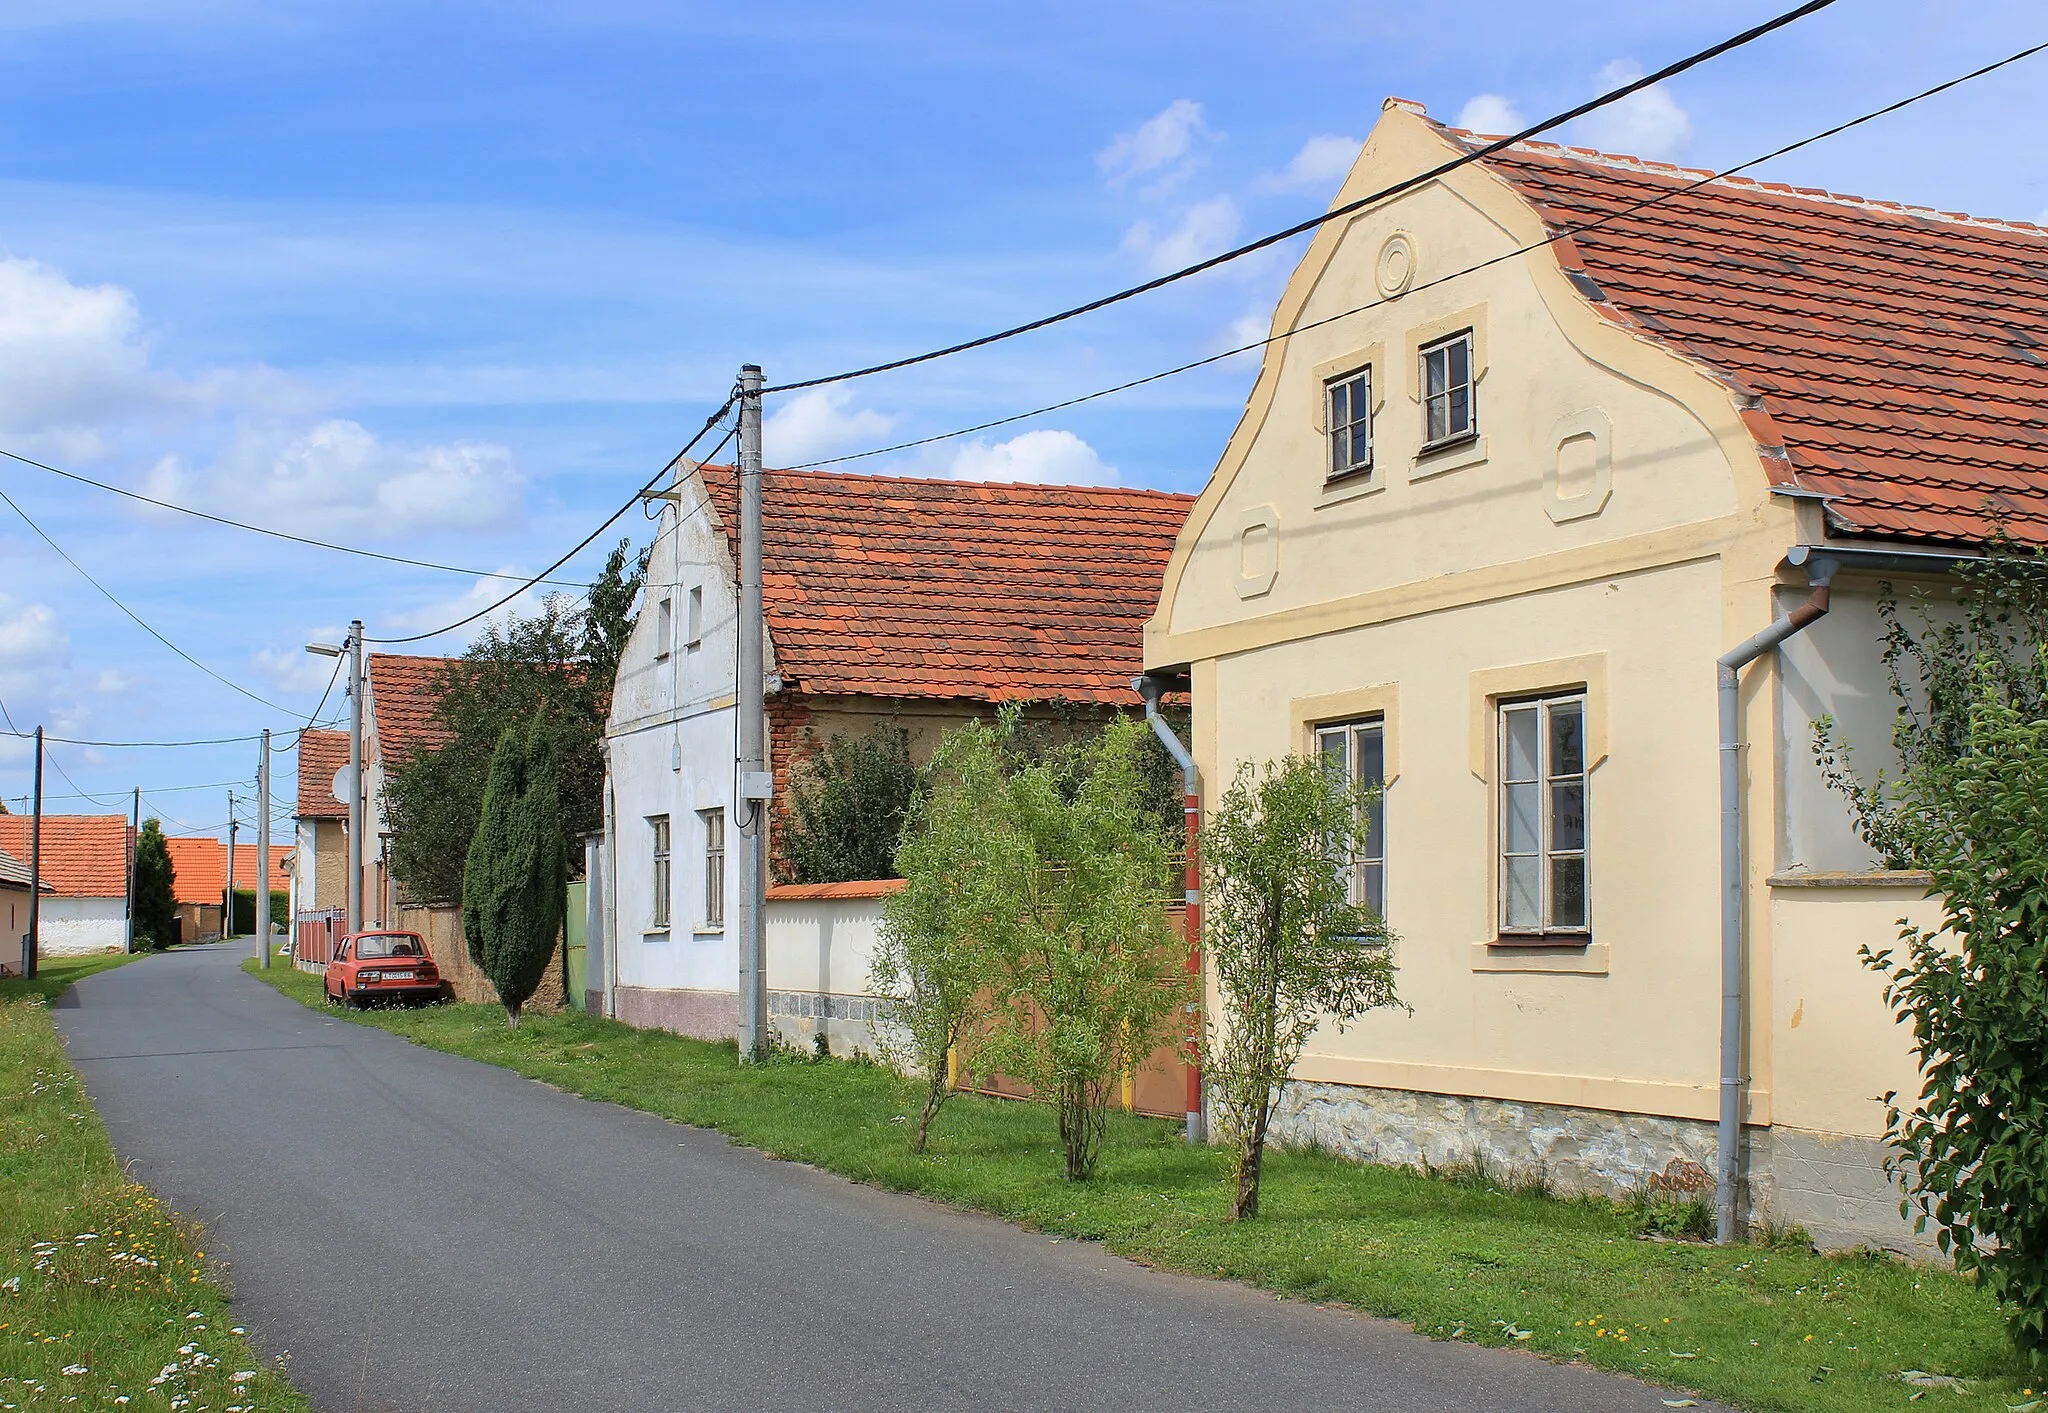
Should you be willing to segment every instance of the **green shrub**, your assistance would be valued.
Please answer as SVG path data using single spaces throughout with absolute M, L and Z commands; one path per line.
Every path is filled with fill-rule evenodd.
M 554 954 L 564 919 L 567 881 L 552 733 L 539 713 L 524 733 L 511 727 L 500 736 L 484 794 L 480 821 L 469 849 L 463 879 L 462 915 L 468 952 L 495 987 L 511 1027 L 517 1027 L 521 1008 L 538 986 Z
M 775 867 L 783 883 L 811 884 L 897 877 L 895 855 L 919 785 L 920 773 L 911 756 L 907 730 L 882 721 L 860 735 L 834 735 L 790 772 L 787 800 L 783 807 Z
M 133 924 L 136 948 L 161 950 L 169 946 L 177 937 L 176 906 L 174 894 L 174 871 L 159 820 L 149 819 L 144 821 L 136 842 Z

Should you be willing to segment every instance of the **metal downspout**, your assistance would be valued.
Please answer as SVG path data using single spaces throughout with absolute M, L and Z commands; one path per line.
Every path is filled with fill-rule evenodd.
M 1167 688 L 1166 679 L 1148 674 L 1134 679 L 1133 688 L 1144 699 L 1146 718 L 1156 736 L 1181 769 L 1183 780 L 1183 805 L 1185 832 L 1184 923 L 1188 973 L 1199 988 L 1204 972 L 1201 951 L 1202 924 L 1200 863 L 1199 859 L 1200 801 L 1198 772 L 1191 753 L 1158 713 L 1158 702 Z M 1191 1000 L 1185 1095 L 1186 1138 L 1192 1144 L 1206 1141 L 1200 1049 L 1201 1001 Z
M 1796 549 L 1787 559 L 1795 565 L 1806 564 L 1811 591 L 1805 602 L 1717 660 L 1721 861 L 1721 995 L 1719 1120 L 1716 1183 L 1716 1240 L 1724 1244 L 1737 1240 L 1742 1091 L 1745 1077 L 1741 1039 L 1744 1004 L 1744 891 L 1739 670 L 1829 612 L 1831 581 L 1838 565 L 1832 559 L 1814 558 Z

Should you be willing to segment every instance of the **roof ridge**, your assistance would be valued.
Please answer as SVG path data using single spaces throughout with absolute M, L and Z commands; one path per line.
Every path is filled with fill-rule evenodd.
M 1967 226 L 2011 230 L 2048 236 L 2048 225 L 2011 218 L 1983 216 L 1815 188 L 1765 181 L 1742 175 L 1725 176 L 1712 169 L 1698 168 L 1633 155 L 1531 139 L 1516 143 L 1483 159 L 1489 162 L 1520 150 L 1554 155 L 1586 165 L 1678 177 L 1712 186 L 1763 192 L 1823 204 L 1885 212 Z M 1441 124 L 1444 132 L 1469 148 L 1500 140 L 1466 129 Z
M 1125 496 L 1191 503 L 1198 497 L 1188 493 L 1165 491 L 1147 487 L 1106 486 L 1097 484 L 986 480 L 866 472 L 836 471 L 816 467 L 786 468 L 763 466 L 765 474 L 820 480 L 840 480 L 967 489 L 986 488 L 1007 491 L 1075 492 L 1111 496 Z M 734 469 L 731 463 L 696 463 L 700 471 L 730 472 Z

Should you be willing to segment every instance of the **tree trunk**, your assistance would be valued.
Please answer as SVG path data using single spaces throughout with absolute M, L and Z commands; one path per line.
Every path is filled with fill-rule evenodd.
M 941 1072 L 930 1081 L 912 1144 L 912 1153 L 921 1154 L 926 1151 L 929 1127 L 946 1096 L 947 1089 L 946 1076 Z
M 521 1007 L 517 1004 L 506 1004 L 504 1008 L 508 1018 L 508 1027 L 515 1030 L 519 1028 Z
M 1266 1140 L 1270 1102 L 1262 1104 L 1238 1160 L 1232 1214 L 1232 1220 L 1254 1219 L 1258 1216 L 1264 1145 Z

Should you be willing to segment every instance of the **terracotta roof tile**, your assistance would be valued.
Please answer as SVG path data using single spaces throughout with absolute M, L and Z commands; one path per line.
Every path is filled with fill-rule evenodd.
M 774 470 L 765 473 L 763 522 L 764 602 L 779 671 L 789 686 L 809 692 L 877 696 L 1130 702 L 1130 679 L 1142 668 L 1142 628 L 1156 606 L 1163 571 L 1194 498 L 1149 490 L 1009 484 Z M 737 507 L 731 467 L 702 468 L 714 507 L 736 556 Z
M 430 750 L 444 744 L 449 736 L 436 719 L 437 683 L 452 658 L 372 653 L 367 658 L 365 670 L 369 680 L 369 697 L 380 756 L 392 763 L 416 746 Z
M 1719 179 L 1637 210 L 1631 205 L 1699 182 L 1706 172 L 1527 142 L 1486 160 L 1488 165 L 1538 206 L 1554 229 L 1606 218 L 1606 224 L 1574 233 L 1560 260 L 1591 275 L 1610 315 L 1712 368 L 1767 416 L 1787 455 L 1781 483 L 1823 494 L 1834 533 L 1957 544 L 1982 541 L 1998 508 L 2016 538 L 2048 540 L 2048 230 L 1737 178 Z
M 348 764 L 349 737 L 347 732 L 309 730 L 301 734 L 298 751 L 296 815 L 301 818 L 327 818 L 346 819 L 348 812 L 346 804 L 333 796 L 331 789 L 335 774 Z
M 126 896 L 127 848 L 130 833 L 128 819 L 123 815 L 91 816 L 45 814 L 42 818 L 40 861 L 42 878 L 61 896 L 104 898 Z M 11 814 L 0 817 L 0 849 L 25 861 L 29 855 L 30 816 Z
M 174 899 L 179 903 L 219 904 L 227 883 L 227 846 L 223 840 L 207 836 L 179 836 L 165 839 L 174 869 Z M 235 845 L 235 881 L 238 890 L 253 889 L 258 853 L 255 844 Z M 288 891 L 290 878 L 284 864 L 292 852 L 291 847 L 272 845 L 272 890 Z

